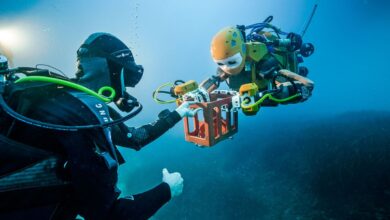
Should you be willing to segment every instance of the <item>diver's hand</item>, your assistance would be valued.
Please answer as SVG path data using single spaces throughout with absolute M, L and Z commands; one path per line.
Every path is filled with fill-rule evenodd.
M 199 89 L 194 90 L 183 95 L 183 100 L 187 101 L 192 100 L 196 102 L 210 102 L 210 98 L 209 94 L 205 88 L 201 87 L 197 88 Z
M 201 109 L 201 108 L 194 109 L 190 108 L 190 105 L 194 104 L 196 102 L 191 102 L 185 101 L 187 102 L 183 102 L 177 109 L 176 107 L 176 111 L 182 118 L 185 117 L 192 117 L 198 113 Z
M 181 194 L 183 190 L 183 178 L 182 178 L 180 173 L 176 172 L 172 173 L 169 173 L 167 169 L 165 167 L 162 171 L 163 176 L 162 181 L 168 184 L 170 188 L 172 198 Z

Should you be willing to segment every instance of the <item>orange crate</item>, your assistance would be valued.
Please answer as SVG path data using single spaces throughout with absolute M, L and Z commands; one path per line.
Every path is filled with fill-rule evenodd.
M 228 138 L 237 133 L 238 129 L 238 113 L 235 111 L 222 111 L 222 107 L 225 106 L 230 110 L 232 106 L 232 96 L 224 94 L 211 94 L 210 99 L 212 101 L 205 103 L 198 103 L 191 105 L 191 108 L 200 108 L 203 110 L 192 118 L 184 117 L 184 123 L 185 137 L 186 141 L 188 141 L 200 146 L 209 147 L 213 146 L 219 142 Z M 190 124 L 190 120 L 192 120 L 193 127 Z M 203 114 L 203 117 L 199 117 L 199 114 Z

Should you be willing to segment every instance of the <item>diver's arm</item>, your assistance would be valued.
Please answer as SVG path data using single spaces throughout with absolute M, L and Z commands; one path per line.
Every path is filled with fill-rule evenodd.
M 159 137 L 181 120 L 181 117 L 177 111 L 172 111 L 166 110 L 162 111 L 158 116 L 159 117 L 155 122 L 147 124 L 137 128 L 133 127 L 129 127 L 124 124 L 121 124 L 118 126 L 113 127 L 112 136 L 114 144 L 121 146 L 126 147 L 132 148 L 136 150 L 140 150 L 144 146 L 150 143 Z M 113 116 L 111 112 L 110 110 L 110 115 Z
M 163 178 L 162 179 L 163 182 L 156 187 L 146 192 L 136 195 L 128 197 L 123 198 L 116 201 L 113 206 L 113 212 L 111 216 L 112 219 L 146 219 L 152 216 L 159 209 L 172 198 L 178 196 L 182 193 L 183 189 L 183 183 L 184 181 L 180 173 L 176 172 L 170 173 L 165 167 L 162 171 Z
M 111 219 L 119 219 L 117 220 L 126 219 L 147 219 L 154 215 L 159 209 L 171 199 L 171 194 L 169 186 L 167 183 L 163 182 L 154 188 L 150 190 L 143 193 L 128 197 L 121 198 L 116 201 L 113 206 L 111 215 Z
M 224 72 L 219 68 L 218 67 L 217 73 L 218 74 L 214 75 L 207 79 L 202 82 L 200 82 L 202 83 L 198 86 L 203 88 L 209 93 L 210 93 L 218 88 L 221 82 L 225 81 L 229 76 L 228 74 Z

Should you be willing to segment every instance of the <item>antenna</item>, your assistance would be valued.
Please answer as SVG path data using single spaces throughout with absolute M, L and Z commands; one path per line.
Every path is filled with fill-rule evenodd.
M 305 34 L 308 28 L 309 27 L 314 16 L 318 6 L 318 2 L 320 1 L 317 1 L 313 8 L 313 9 L 310 16 L 305 25 L 304 28 L 301 33 L 302 39 Z

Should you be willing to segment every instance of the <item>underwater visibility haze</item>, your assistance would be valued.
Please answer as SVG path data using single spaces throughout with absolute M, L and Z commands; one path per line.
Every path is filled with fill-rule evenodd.
M 129 46 L 137 63 L 143 65 L 144 71 L 143 77 L 137 86 L 126 90 L 143 104 L 143 111 L 137 116 L 125 123 L 136 127 L 155 120 L 159 112 L 166 108 L 174 110 L 176 104 L 162 105 L 153 102 L 152 93 L 161 84 L 179 79 L 201 81 L 214 74 L 217 67 L 210 56 L 210 43 L 214 35 L 221 29 L 228 26 L 245 25 L 261 22 L 271 14 L 274 18 L 272 24 L 287 32 L 301 32 L 316 3 L 318 8 L 304 37 L 304 41 L 314 43 L 315 53 L 303 63 L 310 70 L 308 77 L 316 83 L 312 96 L 303 103 L 261 108 L 256 116 L 246 116 L 240 111 L 238 133 L 231 139 L 225 140 L 210 148 L 202 148 L 185 141 L 182 122 L 140 151 L 119 148 L 126 161 L 119 169 L 119 186 L 123 196 L 143 192 L 161 182 L 161 170 L 166 167 L 170 171 L 180 172 L 184 180 L 183 193 L 161 208 L 151 219 L 390 219 L 390 112 L 388 55 L 390 51 L 390 2 L 382 0 L 347 0 L 343 1 L 287 0 L 251 0 L 247 1 L 217 0 L 184 1 L 176 0 L 157 1 L 147 0 L 82 1 L 70 0 L 51 1 L 47 0 L 2 0 L 0 4 L 0 52 L 9 57 L 13 66 L 34 66 L 38 64 L 47 64 L 62 70 L 68 77 L 74 77 L 76 70 L 76 51 L 85 38 L 95 32 L 107 32 L 116 36 Z M 227 88 L 224 82 L 222 88 Z

